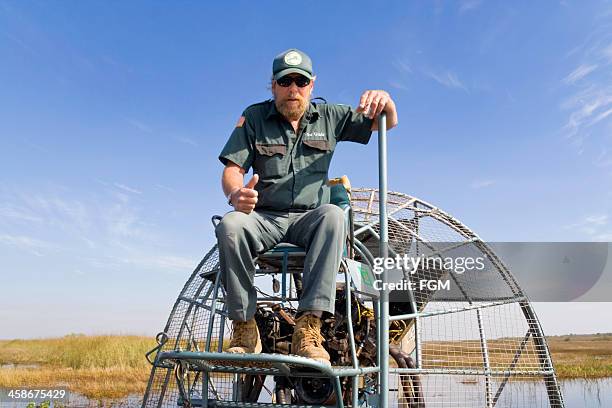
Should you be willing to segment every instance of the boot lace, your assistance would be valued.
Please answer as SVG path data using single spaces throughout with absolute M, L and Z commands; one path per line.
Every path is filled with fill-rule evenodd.
M 303 347 L 310 346 L 321 347 L 324 339 L 322 335 L 320 334 L 320 330 L 317 324 L 318 319 L 306 317 L 305 325 L 302 329 L 303 335 L 301 343 Z
M 245 336 L 247 329 L 248 322 L 237 321 L 233 323 L 233 332 L 231 338 L 230 347 L 239 346 L 243 346 L 245 342 Z

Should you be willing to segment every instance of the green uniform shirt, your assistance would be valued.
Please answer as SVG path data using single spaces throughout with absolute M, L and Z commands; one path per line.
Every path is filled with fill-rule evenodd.
M 245 111 L 218 158 L 225 166 L 229 160 L 247 171 L 253 166 L 254 173 L 259 175 L 259 181 L 255 188 L 259 194 L 256 208 L 275 210 L 308 210 L 329 202 L 328 170 L 337 141 L 350 141 L 367 144 L 371 136 L 372 120 L 360 113 L 355 112 L 350 106 L 311 103 L 301 120 L 297 136 L 290 124 L 277 110 L 273 101 L 267 101 L 249 106 Z

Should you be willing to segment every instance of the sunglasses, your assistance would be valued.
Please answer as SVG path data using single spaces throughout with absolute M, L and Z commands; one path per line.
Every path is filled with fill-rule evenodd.
M 276 83 L 282 87 L 287 87 L 291 86 L 292 83 L 294 83 L 300 88 L 306 87 L 310 84 L 311 80 L 309 78 L 299 75 L 301 76 L 294 76 L 296 77 L 288 76 L 284 76 L 275 81 L 277 82 Z

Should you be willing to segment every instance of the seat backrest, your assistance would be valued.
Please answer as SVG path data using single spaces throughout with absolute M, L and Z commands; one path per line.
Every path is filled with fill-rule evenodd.
M 338 206 L 344 209 L 350 207 L 350 198 L 349 194 L 351 189 L 350 181 L 346 175 L 341 176 L 343 177 L 338 178 L 330 179 L 328 183 L 330 187 L 330 203 Z
M 330 187 L 330 203 L 340 207 L 344 209 L 350 205 L 350 199 L 347 191 L 342 184 L 335 184 Z

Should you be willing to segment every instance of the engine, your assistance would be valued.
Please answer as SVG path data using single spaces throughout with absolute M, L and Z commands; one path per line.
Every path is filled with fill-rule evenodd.
M 260 301 L 255 317 L 262 339 L 262 352 L 269 353 L 291 354 L 291 342 L 295 320 L 296 310 L 276 303 Z M 286 377 L 275 377 L 274 397 L 277 403 L 299 403 L 325 405 L 335 403 L 335 394 L 331 381 L 325 378 L 309 377 L 290 378 Z M 329 314 L 323 317 L 322 334 L 326 341 L 324 345 L 330 355 L 332 366 L 350 366 L 352 362 L 348 331 L 347 327 L 346 292 L 339 288 L 336 292 L 335 312 L 333 316 Z M 373 310 L 355 295 L 351 293 L 351 316 L 357 356 L 360 366 L 376 366 L 376 326 Z M 243 393 L 251 403 L 257 401 L 264 382 L 263 376 L 247 376 L 243 383 Z M 407 399 L 409 408 L 421 407 L 418 396 L 421 388 L 417 376 L 402 376 L 402 387 L 412 390 Z M 390 353 L 399 367 L 414 367 L 414 363 L 409 355 L 402 351 L 395 344 Z M 367 392 L 374 393 L 376 388 L 376 375 L 372 374 L 360 379 L 359 388 L 360 396 Z M 351 395 L 351 378 L 342 378 L 343 399 L 348 405 Z M 404 331 L 405 322 L 394 322 L 389 333 L 394 333 L 397 341 L 398 334 Z M 391 335 L 392 343 L 395 338 Z

